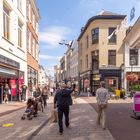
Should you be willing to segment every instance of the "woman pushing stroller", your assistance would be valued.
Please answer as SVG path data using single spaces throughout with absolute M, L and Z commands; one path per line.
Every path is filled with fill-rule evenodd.
M 22 117 L 20 118 L 24 120 L 27 115 L 27 119 L 28 117 L 30 121 L 34 115 L 34 117 L 37 117 L 38 111 L 40 106 L 41 109 L 40 109 L 43 113 L 43 103 L 41 91 L 39 87 L 37 88 L 36 89 L 33 94 L 33 97 L 29 97 L 27 101 L 27 107 Z
M 33 95 L 35 99 L 36 104 L 35 107 L 35 113 L 37 116 L 38 110 L 41 110 L 43 113 L 43 100 L 41 91 L 39 87 L 37 87 L 33 94 Z

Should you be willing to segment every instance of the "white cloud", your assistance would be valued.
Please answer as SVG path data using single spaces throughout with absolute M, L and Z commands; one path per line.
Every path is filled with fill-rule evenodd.
M 44 30 L 39 33 L 39 41 L 44 44 L 46 44 L 40 47 L 44 47 L 48 49 L 54 49 L 59 47 L 60 45 L 58 43 L 65 39 L 67 35 L 71 33 L 71 31 L 68 27 L 60 26 L 50 26 L 49 28 Z
M 61 57 L 59 56 L 54 56 L 41 54 L 39 56 L 40 59 L 53 60 L 60 60 Z

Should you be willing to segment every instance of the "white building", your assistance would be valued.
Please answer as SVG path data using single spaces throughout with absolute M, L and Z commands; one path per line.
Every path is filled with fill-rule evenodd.
M 39 65 L 39 70 L 38 77 L 39 75 L 38 79 L 38 83 L 39 81 L 38 85 L 43 86 L 48 85 L 48 80 L 47 75 L 44 68 L 42 67 L 44 66 Z
M 135 23 L 131 28 L 127 34 L 126 38 L 124 40 L 124 68 L 123 81 L 124 81 L 122 86 L 126 91 L 127 89 L 127 91 L 131 89 L 131 86 L 132 82 L 128 81 L 128 75 L 129 77 L 131 73 L 136 74 L 138 79 L 137 80 L 136 82 L 134 78 L 133 85 L 137 85 L 134 87 L 139 89 L 135 89 L 137 90 L 140 90 L 140 86 L 139 88 L 140 83 L 140 16 L 137 21 Z
M 27 60 L 26 41 L 26 0 L 0 0 L 0 80 L 1 84 L 3 84 L 8 83 L 11 88 L 13 99 L 18 99 L 18 95 L 17 90 L 19 84 L 19 89 L 23 82 L 27 85 Z
M 74 41 L 71 47 L 72 49 L 72 53 L 70 61 L 71 66 L 70 64 L 70 71 L 71 79 L 76 82 L 78 82 L 78 42 L 76 41 Z

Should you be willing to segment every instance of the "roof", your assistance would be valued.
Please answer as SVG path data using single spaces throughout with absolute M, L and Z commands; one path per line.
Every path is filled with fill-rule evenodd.
M 99 15 L 91 17 L 87 22 L 85 26 L 81 32 L 78 38 L 78 42 L 83 35 L 86 30 L 90 24 L 91 23 L 96 20 L 103 20 L 101 19 L 106 20 L 114 20 L 123 19 L 127 16 L 125 15 L 119 15 L 115 13 L 107 12 L 109 11 L 105 11 L 103 12 Z

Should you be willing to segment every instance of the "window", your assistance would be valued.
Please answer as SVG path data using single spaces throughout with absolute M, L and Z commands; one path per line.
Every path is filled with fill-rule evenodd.
M 33 37 L 32 42 L 32 56 L 35 57 L 35 39 Z
M 86 55 L 86 66 L 88 69 L 88 55 Z
M 36 20 L 36 33 L 38 36 L 38 22 Z
M 4 6 L 3 7 L 3 34 L 6 39 L 10 40 L 10 10 Z
M 17 0 L 17 7 L 21 12 L 22 10 L 22 0 Z
M 108 53 L 108 65 L 116 65 L 116 50 L 109 50 Z
M 27 49 L 30 54 L 31 52 L 31 34 L 28 28 L 27 31 Z
M 88 49 L 89 42 L 88 38 L 89 40 L 88 36 L 87 34 L 86 39 L 86 45 Z
M 79 54 L 82 54 L 82 43 L 80 43 L 79 50 Z
M 22 26 L 23 26 L 21 22 L 19 20 L 18 22 L 18 46 L 21 47 L 22 47 Z
M 109 28 L 109 36 L 111 35 L 110 40 L 109 38 L 109 43 L 116 43 L 116 34 L 114 33 L 113 32 L 115 32 L 113 31 L 117 28 Z M 112 35 L 112 33 L 114 34 L 112 36 L 111 33 Z
M 98 43 L 99 37 L 99 28 L 96 28 L 92 30 L 92 44 Z
M 34 29 L 35 27 L 35 15 L 33 11 L 32 16 L 32 23 Z
M 29 15 L 30 11 L 29 7 L 30 3 L 29 0 L 27 0 L 26 11 L 27 19 L 29 19 Z
M 80 68 L 82 72 L 82 60 L 80 60 Z
M 38 52 L 39 54 L 38 48 L 38 44 L 36 44 L 36 60 L 38 60 Z
M 138 49 L 130 49 L 130 58 L 129 56 L 130 60 L 129 58 L 129 64 L 132 65 L 138 65 Z

